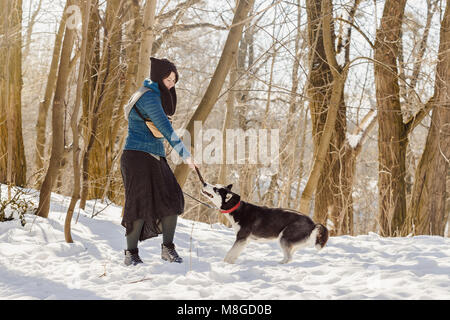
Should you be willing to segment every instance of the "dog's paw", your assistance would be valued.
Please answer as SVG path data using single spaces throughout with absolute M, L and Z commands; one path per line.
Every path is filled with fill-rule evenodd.
M 226 256 L 223 261 L 230 264 L 234 264 L 236 260 L 235 258 L 233 259 L 232 257 L 228 256 Z

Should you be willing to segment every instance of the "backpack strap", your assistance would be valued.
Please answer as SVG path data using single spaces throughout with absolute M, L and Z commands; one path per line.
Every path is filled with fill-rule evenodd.
M 142 96 L 144 94 L 149 91 L 154 91 L 148 87 L 142 86 L 132 95 L 127 103 L 124 107 L 124 117 L 128 122 L 128 118 L 129 114 L 133 108 L 134 107 L 139 116 L 145 121 L 150 121 L 150 119 L 147 119 L 143 117 L 143 116 L 138 109 L 135 104 Z M 170 122 L 172 122 L 172 116 L 170 116 L 166 115 Z
M 142 95 L 149 91 L 154 91 L 148 87 L 142 86 L 132 95 L 127 103 L 124 107 L 124 117 L 128 122 L 128 118 L 129 114 L 133 108 L 134 106 L 134 108 L 141 119 L 146 122 L 150 122 L 151 120 L 144 117 L 135 104 L 136 104 L 138 100 L 142 97 Z M 172 116 L 170 116 L 166 115 L 170 122 L 172 122 Z
M 137 113 L 141 119 L 145 121 L 146 122 L 151 120 L 149 119 L 144 118 L 144 117 L 139 110 L 135 104 L 134 107 L 134 108 Z
M 124 117 L 128 122 L 128 118 L 129 114 L 136 103 L 142 96 L 144 94 L 148 91 L 152 91 L 151 89 L 144 86 L 142 86 L 132 95 L 127 103 L 124 107 Z M 138 110 L 139 109 L 135 108 L 139 116 L 145 121 L 147 121 Z

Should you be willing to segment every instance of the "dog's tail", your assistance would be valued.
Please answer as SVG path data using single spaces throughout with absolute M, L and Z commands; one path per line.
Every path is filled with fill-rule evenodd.
M 315 226 L 315 230 L 317 230 L 317 234 L 315 244 L 315 246 L 317 250 L 321 250 L 326 244 L 328 240 L 329 236 L 329 234 L 328 230 L 324 225 L 320 224 L 316 224 Z

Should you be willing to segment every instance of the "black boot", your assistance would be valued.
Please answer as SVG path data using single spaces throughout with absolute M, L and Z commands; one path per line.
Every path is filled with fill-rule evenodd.
M 143 262 L 139 256 L 137 247 L 136 249 L 126 250 L 125 251 L 125 257 L 124 264 L 127 266 L 132 265 L 136 265 L 142 263 L 144 263 Z
M 184 261 L 183 260 L 178 254 L 175 249 L 175 245 L 173 243 L 171 244 L 166 244 L 168 245 L 162 244 L 161 246 L 162 250 L 161 257 L 162 259 L 167 261 L 172 262 L 182 263 Z

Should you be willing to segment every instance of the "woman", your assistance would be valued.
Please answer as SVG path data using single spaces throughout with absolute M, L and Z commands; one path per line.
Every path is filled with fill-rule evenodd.
M 175 84 L 178 80 L 178 73 L 175 65 L 166 59 L 151 58 L 151 70 L 150 79 L 144 80 L 144 87 L 150 89 L 142 95 L 128 114 L 128 134 L 121 160 L 121 169 L 125 190 L 125 203 L 122 224 L 126 229 L 127 248 L 125 252 L 125 265 L 135 265 L 143 262 L 138 253 L 138 240 L 142 241 L 163 234 L 162 252 L 161 257 L 165 260 L 179 263 L 183 261 L 176 251 L 173 241 L 178 216 L 184 211 L 184 199 L 182 191 L 167 162 L 163 142 L 165 138 L 191 168 L 196 169 L 190 154 L 183 143 L 174 131 L 168 117 L 173 115 L 176 110 L 176 97 Z M 164 137 L 158 138 L 149 130 L 144 119 L 149 119 Z

